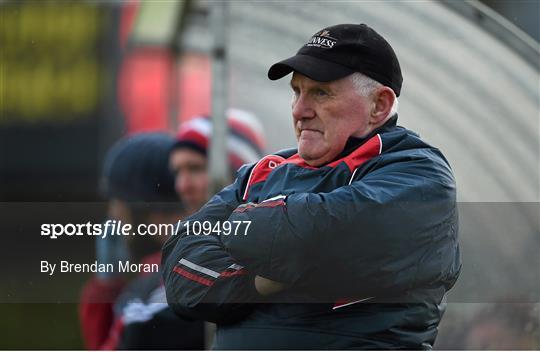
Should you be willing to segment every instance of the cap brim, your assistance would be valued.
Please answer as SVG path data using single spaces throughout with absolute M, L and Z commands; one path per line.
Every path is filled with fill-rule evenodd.
M 276 80 L 282 78 L 290 73 L 294 71 L 299 73 L 313 80 L 321 82 L 327 82 L 339 79 L 355 72 L 355 71 L 345 66 L 321 59 L 311 56 L 299 54 L 279 62 L 271 66 L 268 72 L 268 78 L 271 80 Z

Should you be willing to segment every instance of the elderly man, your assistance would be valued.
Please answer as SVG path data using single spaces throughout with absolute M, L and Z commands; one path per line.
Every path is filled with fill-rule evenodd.
M 235 182 L 211 199 L 164 247 L 164 273 L 168 302 L 177 314 L 214 321 L 218 324 L 215 349 L 375 349 L 390 348 L 427 349 L 433 346 L 444 307 L 445 294 L 454 284 L 460 269 L 455 183 L 450 166 L 439 150 L 425 143 L 414 133 L 397 125 L 397 101 L 402 83 L 400 66 L 393 50 L 386 40 L 367 25 L 342 24 L 326 28 L 313 35 L 297 54 L 272 66 L 267 74 L 273 81 L 292 73 L 291 86 L 293 92 L 292 113 L 298 148 L 278 152 L 240 169 Z M 216 228 L 226 223 L 241 224 L 237 234 L 215 233 L 195 237 L 189 226 L 206 221 Z

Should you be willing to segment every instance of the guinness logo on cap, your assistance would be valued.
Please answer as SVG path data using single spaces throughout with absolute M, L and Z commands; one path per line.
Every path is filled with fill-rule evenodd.
M 321 30 L 321 31 L 314 35 L 306 44 L 306 46 L 310 47 L 314 47 L 327 48 L 327 49 L 331 48 L 335 45 L 337 41 L 336 38 L 334 38 L 330 36 L 330 32 L 327 30 Z
M 323 37 L 327 37 L 331 38 L 330 36 L 330 32 L 327 30 L 322 30 L 319 34 L 319 36 Z

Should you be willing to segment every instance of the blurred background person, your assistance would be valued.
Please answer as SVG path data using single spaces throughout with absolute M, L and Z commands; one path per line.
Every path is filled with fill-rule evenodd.
M 136 278 L 127 283 L 123 274 L 115 272 L 98 273 L 84 286 L 79 309 L 81 326 L 85 347 L 89 349 L 203 349 L 203 323 L 184 320 L 174 315 L 166 303 L 164 290 L 159 272 L 137 274 Z M 140 133 L 123 139 L 116 143 L 107 154 L 102 172 L 102 191 L 108 202 L 108 217 L 117 223 L 130 224 L 135 232 L 140 224 L 174 224 L 185 215 L 184 209 L 174 190 L 174 178 L 168 167 L 168 154 L 175 140 L 170 135 L 159 133 Z M 119 261 L 129 260 L 138 263 L 160 265 L 160 248 L 166 237 L 165 232 L 155 236 L 137 234 L 130 236 L 108 235 L 104 238 L 97 238 L 96 252 L 98 263 L 103 264 L 112 263 L 116 269 Z
M 169 164 L 175 176 L 175 189 L 190 215 L 198 210 L 209 198 L 208 151 L 212 130 L 212 123 L 209 117 L 195 117 L 181 125 L 169 157 Z M 233 180 L 237 169 L 244 164 L 258 161 L 262 157 L 265 146 L 265 141 L 262 126 L 254 114 L 238 109 L 229 109 L 227 114 L 229 131 L 227 138 L 229 169 Z

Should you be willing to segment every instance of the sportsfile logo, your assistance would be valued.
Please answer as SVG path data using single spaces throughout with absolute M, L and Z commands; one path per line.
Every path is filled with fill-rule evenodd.
M 313 47 L 328 48 L 327 49 L 331 48 L 336 44 L 337 40 L 336 38 L 331 37 L 330 32 L 327 30 L 322 30 L 311 38 L 306 45 L 306 46 Z

